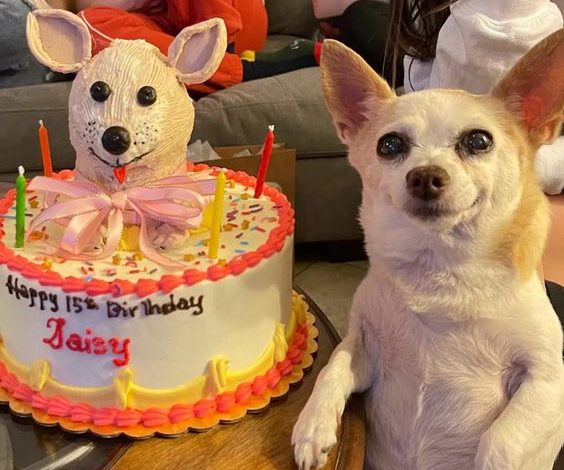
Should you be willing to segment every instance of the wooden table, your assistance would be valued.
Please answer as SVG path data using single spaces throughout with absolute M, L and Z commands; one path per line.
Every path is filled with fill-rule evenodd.
M 256 415 L 248 415 L 235 425 L 224 425 L 200 434 L 190 433 L 182 437 L 171 439 L 157 438 L 135 442 L 130 446 L 107 467 L 113 470 L 139 470 L 143 469 L 162 470 L 182 469 L 187 470 L 225 470 L 229 469 L 276 470 L 296 469 L 290 439 L 293 426 L 311 391 L 318 373 L 327 362 L 331 353 L 340 340 L 332 325 L 318 307 L 308 299 L 312 312 L 316 317 L 316 325 L 319 331 L 319 350 L 312 369 L 305 377 L 302 383 L 291 390 L 289 394 L 280 401 L 272 403 L 265 411 Z M 338 434 L 338 443 L 332 450 L 324 470 L 361 470 L 363 465 L 365 432 L 363 411 L 360 398 L 354 395 L 347 405 Z

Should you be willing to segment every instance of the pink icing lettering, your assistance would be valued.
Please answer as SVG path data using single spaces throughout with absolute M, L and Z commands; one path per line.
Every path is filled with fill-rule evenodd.
M 57 350 L 66 347 L 68 350 L 80 353 L 87 354 L 104 355 L 110 353 L 114 355 L 113 363 L 117 367 L 121 367 L 129 364 L 130 354 L 129 347 L 131 342 L 130 338 L 121 339 L 116 337 L 107 340 L 100 336 L 89 337 L 93 331 L 89 328 L 85 329 L 84 336 L 78 333 L 73 332 L 65 336 L 65 331 L 66 319 L 52 317 L 48 319 L 46 324 L 47 328 L 55 327 L 51 337 L 43 338 L 43 342 Z

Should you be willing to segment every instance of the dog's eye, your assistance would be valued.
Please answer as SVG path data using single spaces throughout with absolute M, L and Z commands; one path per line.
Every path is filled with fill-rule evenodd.
M 93 99 L 98 102 L 103 102 L 107 100 L 111 94 L 112 91 L 108 84 L 102 81 L 97 81 L 90 87 L 90 93 Z
M 149 106 L 155 103 L 157 98 L 157 92 L 153 87 L 149 86 L 144 86 L 137 92 L 137 97 L 138 103 L 142 106 Z
M 396 134 L 386 134 L 379 139 L 377 146 L 377 151 L 379 156 L 385 158 L 392 158 L 398 155 L 404 154 L 407 150 L 407 146 L 405 142 L 401 137 Z
M 489 132 L 482 130 L 472 130 L 464 136 L 460 142 L 461 149 L 468 153 L 473 155 L 483 153 L 488 151 L 492 148 L 493 144 L 493 138 Z

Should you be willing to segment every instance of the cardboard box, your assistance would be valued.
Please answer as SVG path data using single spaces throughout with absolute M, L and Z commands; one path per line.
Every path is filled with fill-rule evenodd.
M 294 205 L 295 189 L 296 153 L 295 149 L 287 149 L 283 143 L 277 143 L 272 152 L 270 163 L 266 179 L 267 182 L 273 182 L 278 184 L 291 203 Z M 260 152 L 263 145 L 255 145 L 253 146 L 242 146 L 214 147 L 214 151 L 221 157 L 220 160 L 213 160 L 205 162 L 211 165 L 215 165 L 238 171 L 243 171 L 253 176 L 257 176 L 260 160 Z M 246 150 L 252 155 L 242 156 L 234 156 Z

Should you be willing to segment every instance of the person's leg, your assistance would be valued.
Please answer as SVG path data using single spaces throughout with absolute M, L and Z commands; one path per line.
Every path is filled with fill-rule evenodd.
M 387 3 L 371 0 L 360 0 L 353 3 L 347 8 L 342 16 L 335 19 L 332 25 L 338 30 L 338 39 L 363 57 L 366 62 L 379 74 L 383 73 L 390 7 Z M 397 83 L 403 83 L 403 77 L 397 76 Z M 402 73 L 402 67 L 398 67 L 398 73 Z
M 319 63 L 319 55 L 321 44 L 311 41 L 303 39 L 299 39 L 294 41 L 289 45 L 284 48 L 274 52 L 260 52 L 246 51 L 241 55 L 243 70 L 243 81 L 258 79 L 280 74 L 303 68 L 317 66 Z
M 26 22 L 28 13 L 34 9 L 33 5 L 30 0 L 0 0 L 0 88 L 31 85 L 42 83 L 47 72 L 46 68 L 37 62 L 29 50 L 26 37 Z

